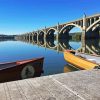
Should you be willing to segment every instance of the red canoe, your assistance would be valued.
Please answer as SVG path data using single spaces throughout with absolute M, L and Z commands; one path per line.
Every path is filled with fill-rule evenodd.
M 43 74 L 43 64 L 44 58 L 42 57 L 43 58 L 38 58 L 26 60 L 24 60 L 13 62 L 4 63 L 0 63 L 0 82 L 4 82 L 16 80 L 28 78 L 37 77 L 41 75 L 42 72 Z

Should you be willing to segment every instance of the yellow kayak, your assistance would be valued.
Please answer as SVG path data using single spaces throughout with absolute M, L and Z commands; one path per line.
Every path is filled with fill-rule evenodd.
M 67 51 L 64 51 L 64 59 L 69 63 L 81 69 L 90 70 L 90 69 L 99 68 L 99 65 L 97 63 L 93 62 L 81 57 L 77 56 L 76 56 L 69 51 L 65 50 Z

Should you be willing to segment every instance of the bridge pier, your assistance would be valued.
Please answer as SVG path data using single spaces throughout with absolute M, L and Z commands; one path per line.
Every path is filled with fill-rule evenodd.
M 23 39 L 25 40 L 25 35 L 23 35 Z
M 83 26 L 81 39 L 82 44 L 82 48 L 83 48 L 82 52 L 85 53 L 85 47 L 86 49 L 85 45 L 86 33 L 86 28 L 88 24 L 88 22 L 86 20 L 86 15 L 84 13 L 83 18 Z
M 32 31 L 32 43 L 34 41 L 33 37 L 34 33 Z
M 46 38 L 47 30 L 45 25 L 45 29 L 44 33 L 45 31 L 44 38 L 44 45 L 46 51 Z
M 59 23 L 58 21 L 57 28 L 58 31 L 56 35 L 56 40 L 59 41 L 59 34 L 60 28 L 59 27 Z
M 37 43 L 38 46 L 39 44 L 39 30 L 38 30 L 36 39 Z
M 27 39 L 27 35 L 25 33 L 25 41 Z
M 86 45 L 85 46 L 86 37 L 85 39 L 86 31 L 82 31 L 81 41 L 82 43 L 82 52 L 85 53 Z
M 29 39 L 28 40 L 30 43 L 30 34 L 28 34 Z

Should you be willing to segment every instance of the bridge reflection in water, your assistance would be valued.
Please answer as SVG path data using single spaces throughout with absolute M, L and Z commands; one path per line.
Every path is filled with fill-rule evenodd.
M 86 40 L 83 47 L 81 47 L 78 49 L 80 52 L 84 52 L 84 53 L 96 55 L 100 56 L 100 39 L 92 39 L 90 40 Z
M 52 39 L 43 40 L 45 39 L 39 39 L 37 42 L 37 39 L 32 40 L 28 40 L 25 39 L 21 40 L 21 41 L 35 45 L 37 45 L 41 47 L 43 47 L 47 49 L 57 50 L 55 51 L 60 52 L 62 52 L 67 49 L 74 50 L 79 50 L 77 51 L 85 53 L 90 54 L 100 55 L 100 39 L 93 39 L 85 40 L 84 42 L 80 41 L 79 40 L 78 43 L 80 42 L 80 46 L 81 45 L 79 48 L 75 48 L 74 46 L 69 43 L 72 42 L 78 42 L 77 41 L 73 41 L 68 39 L 59 39 L 59 41 Z
M 47 40 L 43 39 L 38 39 L 38 42 L 37 39 L 32 39 L 28 40 L 24 39 L 22 40 L 21 41 L 35 45 L 37 45 L 41 47 L 44 47 L 46 49 L 51 49 L 57 51 L 59 53 L 60 52 L 64 53 L 62 52 L 67 49 L 74 50 L 76 49 L 76 48 L 71 45 L 70 42 L 72 42 L 72 40 L 66 39 L 59 39 L 59 41 L 52 39 L 45 39 Z M 89 54 L 91 54 L 100 55 L 100 40 L 98 39 L 93 39 L 95 40 L 91 39 L 93 40 L 86 40 L 83 42 L 80 41 L 81 46 L 78 48 L 77 49 L 79 52 L 83 52 Z M 64 68 L 64 72 L 67 72 L 79 70 L 79 69 L 73 67 L 69 65 L 65 65 Z M 78 42 L 79 44 L 79 41 Z

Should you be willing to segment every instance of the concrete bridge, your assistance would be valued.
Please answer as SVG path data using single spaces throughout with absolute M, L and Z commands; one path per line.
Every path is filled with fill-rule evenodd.
M 37 31 L 31 32 L 16 36 L 17 39 L 29 41 L 34 41 L 32 42 L 39 44 L 37 45 L 41 44 L 43 47 L 45 44 L 45 47 L 48 47 L 52 49 L 53 48 L 57 48 L 59 47 L 58 45 L 58 47 L 54 44 L 52 42 L 52 45 L 50 40 L 55 41 L 53 40 L 57 40 L 58 43 L 60 40 L 60 45 L 62 42 L 62 46 L 61 44 L 60 47 L 62 47 L 62 48 L 64 47 L 65 48 L 66 48 L 66 44 L 65 47 L 64 46 L 64 43 L 61 41 L 65 39 L 66 39 L 67 42 L 69 39 L 69 33 L 74 27 L 78 27 L 82 32 L 81 39 L 82 45 L 82 49 L 81 47 L 80 51 L 85 52 L 86 52 L 86 48 L 87 50 L 88 51 L 92 53 L 94 53 L 97 51 L 94 52 L 93 49 L 93 45 L 92 48 L 88 48 L 91 47 L 87 45 L 86 47 L 86 40 L 84 39 L 89 38 L 99 38 L 100 36 L 99 31 L 100 33 L 100 14 L 92 15 L 93 16 L 88 16 L 88 17 L 84 14 L 83 18 L 81 19 L 80 19 L 70 22 L 62 24 L 57 23 L 59 24 L 58 25 L 51 27 L 46 28 L 46 27 L 43 29 Z M 71 48 L 69 45 L 67 49 L 70 48 Z
M 81 39 L 85 40 L 83 39 L 88 38 L 96 38 L 100 37 L 99 35 L 100 27 L 100 14 L 92 15 L 93 16 L 88 16 L 88 17 L 84 14 L 83 18 L 69 22 L 61 24 L 58 23 L 58 25 L 46 28 L 46 27 L 43 29 L 32 32 L 27 33 L 17 36 L 18 39 L 18 37 L 20 38 L 29 39 L 33 40 L 32 39 L 38 40 L 45 39 L 67 39 L 69 36 L 69 32 L 75 27 L 79 28 L 82 32 Z

